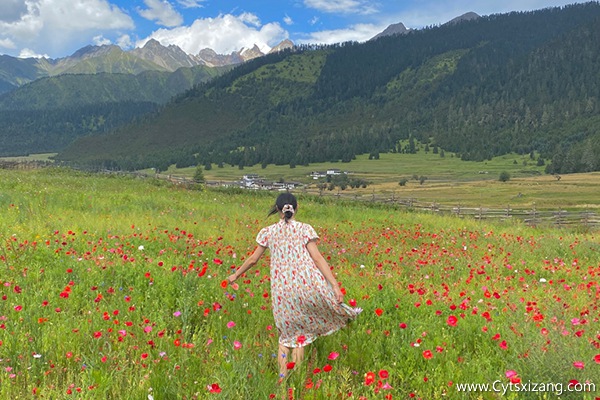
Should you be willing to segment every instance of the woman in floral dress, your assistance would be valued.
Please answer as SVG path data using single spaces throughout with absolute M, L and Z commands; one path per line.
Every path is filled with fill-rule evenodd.
M 300 363 L 304 357 L 304 347 L 314 341 L 317 337 L 330 334 L 345 326 L 349 320 L 354 318 L 363 310 L 359 308 L 352 308 L 343 303 L 344 296 L 326 261 L 319 251 L 316 242 L 318 237 L 312 226 L 295 220 L 294 216 L 297 210 L 297 199 L 290 193 L 282 193 L 268 215 L 279 214 L 280 221 L 261 230 L 257 236 L 258 245 L 253 254 L 246 259 L 241 267 L 228 278 L 229 283 L 233 282 L 258 262 L 265 250 L 269 248 L 271 255 L 271 263 L 270 267 L 272 307 L 275 321 L 279 334 L 279 346 L 278 359 L 281 378 L 286 375 L 288 362 Z

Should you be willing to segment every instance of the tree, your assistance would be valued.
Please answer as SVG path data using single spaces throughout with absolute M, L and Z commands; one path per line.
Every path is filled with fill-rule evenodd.
M 203 183 L 205 183 L 205 178 L 203 172 L 203 166 L 199 165 L 196 168 L 193 178 L 194 182 L 202 184 Z
M 499 181 L 504 182 L 505 182 L 509 181 L 511 177 L 509 173 L 506 171 L 502 171 L 499 176 Z

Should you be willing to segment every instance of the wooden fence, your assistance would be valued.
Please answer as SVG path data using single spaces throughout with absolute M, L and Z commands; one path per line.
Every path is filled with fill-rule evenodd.
M 568 210 L 562 209 L 554 210 L 544 209 L 539 211 L 536 207 L 528 208 L 514 208 L 508 205 L 502 208 L 478 207 L 466 207 L 459 204 L 455 205 L 421 201 L 411 198 L 399 198 L 394 195 L 345 193 L 338 192 L 305 190 L 301 192 L 308 194 L 311 193 L 318 196 L 333 198 L 340 200 L 349 200 L 367 202 L 378 202 L 414 210 L 439 214 L 453 215 L 462 218 L 468 217 L 483 220 L 487 219 L 494 220 L 504 220 L 517 219 L 522 220 L 530 226 L 540 226 L 549 225 L 557 227 L 578 227 L 590 230 L 600 230 L 600 214 L 590 209 L 578 210 Z

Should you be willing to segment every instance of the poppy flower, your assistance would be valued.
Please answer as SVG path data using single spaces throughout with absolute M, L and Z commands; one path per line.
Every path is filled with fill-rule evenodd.
M 594 361 L 598 364 L 600 364 L 600 354 L 598 354 L 594 357 Z
M 373 372 L 370 371 L 365 374 L 365 379 L 364 384 L 368 386 L 374 383 L 376 377 L 374 372 Z
M 286 364 L 286 368 L 289 370 L 293 369 L 295 366 L 295 362 L 289 362 Z
M 447 324 L 450 326 L 456 326 L 458 320 L 456 316 L 452 315 L 447 318 Z
M 335 352 L 331 352 L 328 357 L 329 360 L 335 360 L 337 357 L 338 359 L 339 353 Z
M 223 280 L 221 283 L 221 287 L 223 288 L 227 288 L 228 284 L 228 281 L 227 280 Z
M 222 389 L 220 387 L 218 383 L 214 383 L 210 385 L 208 385 L 208 389 L 210 393 L 221 393 Z
M 433 355 L 431 351 L 430 350 L 426 350 L 422 352 L 424 359 L 429 359 L 433 358 Z
M 330 372 L 332 370 L 332 366 L 328 364 L 324 366 L 323 369 L 324 372 Z
M 381 316 L 383 314 L 383 310 L 381 308 L 377 308 L 375 311 L 375 312 L 377 316 Z
M 387 379 L 389 376 L 389 374 L 387 370 L 383 370 L 383 369 L 379 371 L 379 375 L 380 379 Z
M 580 369 L 584 369 L 584 362 L 578 361 L 577 361 L 573 363 L 573 366 L 576 368 Z

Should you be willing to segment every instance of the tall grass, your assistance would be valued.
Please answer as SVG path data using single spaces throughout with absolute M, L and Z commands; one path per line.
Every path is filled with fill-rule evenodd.
M 265 216 L 276 195 L 222 190 L 194 191 L 153 180 L 89 175 L 61 169 L 0 172 L 0 398 L 162 399 L 261 398 L 503 398 L 502 392 L 458 392 L 461 383 L 510 383 L 507 373 L 513 370 L 522 383 L 561 383 L 565 389 L 560 398 L 595 399 L 594 392 L 567 393 L 568 381 L 600 385 L 599 263 L 597 235 L 534 229 L 515 222 L 494 223 L 413 213 L 381 205 L 361 205 L 300 195 L 298 219 L 312 224 L 320 235 L 320 248 L 347 292 L 346 299 L 365 309 L 346 329 L 318 340 L 308 348 L 306 361 L 292 369 L 288 379 L 279 385 L 276 358 L 277 334 L 270 308 L 268 255 L 239 282 L 239 290 L 219 283 L 254 249 L 254 237 L 260 228 L 276 221 Z M 557 398 L 554 393 L 530 391 L 508 392 L 508 398 Z

